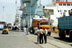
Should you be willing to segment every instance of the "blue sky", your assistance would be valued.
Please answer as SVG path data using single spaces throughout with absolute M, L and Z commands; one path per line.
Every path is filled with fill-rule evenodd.
M 9 23 L 10 21 L 13 22 L 15 21 L 12 19 L 15 19 L 16 11 L 16 6 L 15 2 L 16 0 L 0 0 L 0 19 L 10 20 Z M 51 0 L 41 0 L 41 3 L 44 5 L 50 4 L 51 2 Z M 19 7 L 20 5 L 20 0 L 17 0 L 17 6 Z M 3 13 L 3 6 L 5 6 L 4 11 Z M 72 0 L 68 0 L 71 1 L 72 1 Z M 6 17 L 7 15 L 8 17 Z M 7 18 L 9 17 L 9 19 Z M 20 13 L 20 12 L 19 11 L 19 13 Z M 1 19 L 1 17 L 2 17 L 2 18 Z

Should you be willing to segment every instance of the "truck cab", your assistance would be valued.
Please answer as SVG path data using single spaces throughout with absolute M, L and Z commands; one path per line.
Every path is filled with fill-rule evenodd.
M 32 26 L 34 31 L 32 32 L 36 33 L 36 30 L 40 28 L 44 30 L 45 28 L 50 29 L 51 28 L 49 24 L 48 23 L 48 18 L 40 18 L 36 19 L 33 19 L 32 22 Z
M 47 28 L 48 30 L 50 27 L 50 25 L 48 25 L 48 20 L 42 19 L 44 20 L 40 20 L 39 27 L 43 29 Z

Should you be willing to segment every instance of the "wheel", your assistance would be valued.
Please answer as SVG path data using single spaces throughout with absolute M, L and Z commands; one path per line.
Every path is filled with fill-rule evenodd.
M 8 33 L 9 32 L 5 33 L 8 34 Z
M 48 32 L 49 37 L 51 34 L 51 32 Z
M 70 37 L 71 40 L 72 38 L 72 30 L 69 35 Z
M 8 34 L 8 32 L 4 32 L 4 34 Z
M 1 33 L 4 34 L 4 32 Z
M 59 30 L 59 37 L 61 38 L 65 38 L 64 30 Z

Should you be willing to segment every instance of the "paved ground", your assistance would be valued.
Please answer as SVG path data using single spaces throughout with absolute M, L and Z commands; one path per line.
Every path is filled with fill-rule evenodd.
M 5 35 L 1 34 L 1 31 L 0 34 L 0 48 L 72 48 L 71 46 L 67 44 L 54 39 L 55 38 L 53 38 L 49 36 L 47 38 L 47 44 L 43 43 L 44 44 L 37 44 L 37 36 L 32 34 L 26 35 L 25 36 L 23 32 L 17 32 L 11 31 L 11 33 L 10 31 L 8 35 Z M 57 33 L 55 36 L 55 33 L 52 33 L 51 36 L 53 36 L 57 37 L 58 35 Z
M 35 44 L 25 36 L 23 32 L 10 32 L 8 33 L 10 34 L 6 35 L 1 34 L 1 31 L 0 34 L 0 48 L 41 48 L 41 47 Z
M 63 42 L 55 40 L 55 39 L 49 36 L 47 38 L 47 44 L 43 43 L 45 44 L 37 44 L 39 45 L 43 48 L 72 48 L 72 46 L 69 45 Z M 37 36 L 35 35 L 30 34 L 26 36 L 28 37 L 28 38 L 36 44 L 37 42 Z M 59 34 L 55 35 L 55 33 L 51 33 L 53 34 L 50 36 L 54 36 L 57 37 L 58 35 Z

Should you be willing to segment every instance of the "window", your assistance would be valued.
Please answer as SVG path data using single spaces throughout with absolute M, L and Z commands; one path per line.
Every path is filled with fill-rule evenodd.
M 58 12 L 60 12 L 59 9 Z
M 61 12 L 61 10 L 58 10 L 58 12 Z
M 67 12 L 67 10 L 64 10 L 64 12 Z
M 67 6 L 70 6 L 70 4 L 67 4 Z
M 62 4 L 59 4 L 59 6 L 62 6 Z
M 63 4 L 63 6 L 66 6 L 66 4 Z
M 72 4 L 71 5 L 72 7 Z
M 39 24 L 41 25 L 48 25 L 48 22 L 43 22 L 41 23 Z

